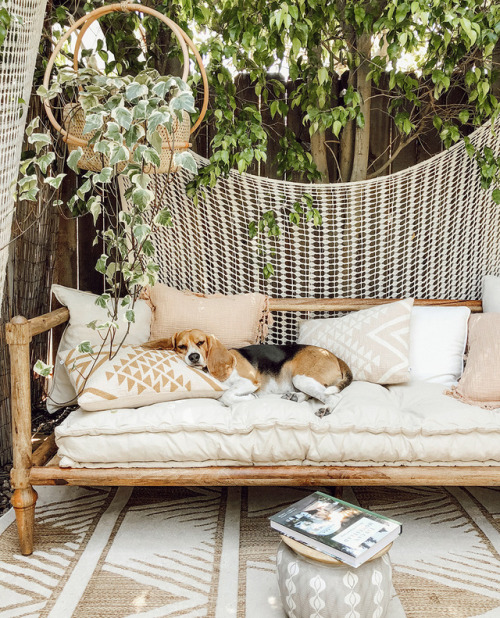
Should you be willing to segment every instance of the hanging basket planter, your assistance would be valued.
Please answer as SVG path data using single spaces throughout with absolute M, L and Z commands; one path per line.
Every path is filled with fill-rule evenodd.
M 60 39 L 48 61 L 44 76 L 43 85 L 47 91 L 55 61 L 62 47 L 73 33 L 79 30 L 74 49 L 73 69 L 78 72 L 78 58 L 83 37 L 92 23 L 101 17 L 113 12 L 135 12 L 150 15 L 157 18 L 170 28 L 178 41 L 183 57 L 183 71 L 181 79 L 185 82 L 189 73 L 189 49 L 193 53 L 198 64 L 203 82 L 204 98 L 200 114 L 195 124 L 191 127 L 189 113 L 182 111 L 182 120 L 175 118 L 170 129 L 162 125 L 157 126 L 157 131 L 162 140 L 160 159 L 160 165 L 149 165 L 144 169 L 148 173 L 164 173 L 177 171 L 173 161 L 174 155 L 190 149 L 190 134 L 196 130 L 204 118 L 208 105 L 208 81 L 200 54 L 190 37 L 176 24 L 158 11 L 142 5 L 123 3 L 113 4 L 96 9 L 75 22 Z M 43 102 L 48 118 L 56 130 L 61 133 L 63 141 L 67 142 L 69 153 L 81 147 L 83 152 L 78 162 L 80 168 L 99 172 L 109 164 L 109 158 L 99 152 L 95 152 L 92 141 L 95 131 L 83 133 L 86 121 L 85 112 L 79 103 L 70 102 L 65 104 L 62 111 L 62 127 L 55 118 L 49 98 L 45 98 Z M 131 159 L 135 148 L 140 144 L 140 140 L 131 150 Z M 120 163 L 119 171 L 125 167 L 125 163 Z

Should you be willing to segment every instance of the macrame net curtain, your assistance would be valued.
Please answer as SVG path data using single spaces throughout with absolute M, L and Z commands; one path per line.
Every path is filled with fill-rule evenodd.
M 418 165 L 393 175 L 356 183 L 313 185 L 276 180 L 232 172 L 207 191 L 196 208 L 186 194 L 185 187 L 191 176 L 182 170 L 169 182 L 162 174 L 156 177 L 174 220 L 174 227 L 157 233 L 155 240 L 161 282 L 177 288 L 198 292 L 231 294 L 258 291 L 279 298 L 303 297 L 388 298 L 404 297 L 466 299 L 480 299 L 481 278 L 485 274 L 500 274 L 500 207 L 493 202 L 490 191 L 481 188 L 477 164 L 466 154 L 464 143 L 460 142 L 450 149 Z M 322 225 L 315 228 L 311 222 L 295 226 L 289 222 L 290 207 L 305 194 L 310 194 L 323 219 Z M 257 239 L 249 240 L 249 224 L 272 209 L 283 233 L 277 239 L 262 234 L 260 252 Z M 296 340 L 297 315 L 284 314 L 276 317 L 268 341 L 276 343 Z M 500 140 L 487 123 L 470 137 L 477 147 L 489 146 L 499 156 Z M 269 261 L 274 265 L 275 275 L 265 280 L 262 266 Z M 207 160 L 197 156 L 198 166 L 206 165 Z
M 0 247 L 4 247 L 9 242 L 10 238 L 14 204 L 12 184 L 17 178 L 28 103 L 29 103 L 35 65 L 45 12 L 46 0 L 7 0 L 5 7 L 12 19 L 0 52 Z M 0 305 L 3 295 L 5 272 L 9 252 L 5 249 L 0 251 Z M 24 105 L 20 106 L 20 100 L 26 101 Z

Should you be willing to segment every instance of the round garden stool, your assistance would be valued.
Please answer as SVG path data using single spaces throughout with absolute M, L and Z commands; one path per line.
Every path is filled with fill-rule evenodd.
M 277 570 L 280 595 L 283 607 L 289 618 L 355 618 L 383 618 L 386 614 L 390 600 L 392 585 L 392 569 L 388 553 L 391 543 L 372 558 L 356 569 L 337 560 L 282 535 L 277 555 Z

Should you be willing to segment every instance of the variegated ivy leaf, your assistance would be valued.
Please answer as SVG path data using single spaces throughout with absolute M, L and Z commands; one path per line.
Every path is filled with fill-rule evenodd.
M 174 164 L 178 165 L 191 172 L 196 175 L 197 171 L 197 165 L 192 153 L 188 151 L 177 153 L 174 154 Z
M 36 201 L 39 191 L 38 187 L 33 187 L 27 191 L 23 192 L 18 195 L 18 199 L 21 201 Z
M 40 118 L 38 117 L 34 117 L 31 121 L 26 128 L 26 133 L 29 138 L 35 129 L 39 127 L 40 122 Z
M 128 213 L 124 211 L 120 211 L 118 217 L 119 221 L 126 224 L 127 226 L 131 224 L 132 218 L 132 216 Z
M 112 328 L 116 330 L 117 328 L 118 330 L 119 326 L 116 322 L 112 321 L 107 321 L 96 326 L 96 330 L 107 330 Z
M 135 149 L 133 153 L 133 160 L 138 163 L 142 163 L 142 158 L 143 152 L 149 147 L 143 144 L 139 144 Z
M 157 167 L 159 167 L 161 162 L 158 154 L 155 150 L 151 148 L 147 148 L 143 153 L 143 159 L 145 163 L 149 163 Z
M 132 121 L 132 114 L 127 108 L 119 106 L 121 107 L 117 107 L 111 111 L 111 116 L 115 119 L 118 124 L 126 130 L 130 129 Z
M 148 131 L 151 132 L 155 131 L 159 125 L 167 126 L 166 127 L 171 129 L 172 118 L 171 114 L 167 111 L 156 110 L 152 113 L 148 119 Z
M 110 299 L 111 298 L 109 293 L 104 293 L 102 294 L 96 298 L 95 303 L 97 305 L 103 308 L 107 308 L 107 304 Z M 107 260 L 107 256 L 103 255 L 102 254 L 101 259 L 106 258 Z
M 92 214 L 94 225 L 96 225 L 98 218 L 102 211 L 101 200 L 100 196 L 92 196 L 87 203 L 87 207 L 88 211 Z M 108 167 L 104 169 L 109 169 Z
M 42 361 L 38 359 L 33 369 L 34 372 L 39 375 L 43 377 L 48 377 L 51 373 L 53 369 L 53 365 L 49 365 Z
M 76 194 L 80 200 L 84 200 L 85 198 L 86 193 L 87 193 L 91 190 L 92 186 L 90 179 L 88 179 L 77 189 Z
M 79 102 L 81 106 L 85 113 L 87 113 L 91 110 L 98 106 L 99 101 L 97 97 L 91 94 L 85 93 L 79 94 Z
M 83 151 L 81 147 L 79 147 L 71 152 L 67 159 L 67 164 L 74 172 L 78 174 L 79 172 L 78 162 L 81 158 L 83 154 Z
M 147 189 L 141 187 L 137 187 L 132 193 L 132 201 L 138 208 L 142 210 L 146 208 L 151 202 L 154 198 L 154 193 Z M 137 225 L 134 229 L 134 235 L 137 239 L 136 228 L 142 227 Z
M 125 318 L 127 322 L 131 323 L 135 323 L 135 313 L 134 311 L 130 309 L 125 312 Z
M 44 179 L 44 183 L 47 184 L 55 189 L 59 188 L 63 179 L 66 175 L 65 173 L 60 173 L 62 174 L 59 174 L 55 177 L 48 177 Z M 55 203 L 54 201 L 54 205 L 56 205 Z
M 82 354 L 92 354 L 93 352 L 93 348 L 90 342 L 91 341 L 84 341 L 77 345 L 77 351 Z
M 130 295 L 126 295 L 126 296 L 122 298 L 121 305 L 123 307 L 125 307 L 131 304 L 132 303 L 132 299 Z
M 95 269 L 102 274 L 105 274 L 106 270 L 106 263 L 108 259 L 108 255 L 102 254 L 96 263 Z M 102 307 L 106 307 L 106 303 L 109 298 L 106 299 L 104 303 L 102 302 L 105 295 L 101 295 L 101 296 L 97 298 L 95 302 Z
M 147 85 L 136 82 L 132 82 L 129 86 L 127 86 L 125 90 L 125 94 L 126 98 L 130 101 L 140 98 L 148 94 L 148 89 Z
M 85 123 L 83 131 L 84 135 L 91 132 L 99 129 L 103 126 L 105 113 L 103 112 L 98 113 L 88 114 L 85 119 Z
M 28 137 L 28 141 L 30 144 L 34 144 L 37 155 L 41 150 L 41 149 L 50 144 L 51 144 L 51 138 L 49 134 L 43 133 L 33 133 Z
M 24 190 L 28 190 L 31 188 L 35 187 L 37 184 L 37 178 L 36 174 L 32 174 L 32 175 L 25 176 L 19 179 L 18 183 L 19 187 L 23 189 Z
M 193 113 L 197 111 L 194 105 L 194 98 L 191 92 L 181 92 L 180 94 L 172 98 L 170 105 L 173 110 L 183 110 L 189 113 Z
M 131 182 L 135 185 L 144 189 L 147 189 L 151 180 L 151 176 L 147 174 L 140 172 L 131 176 Z
M 157 131 L 155 131 L 151 133 L 148 133 L 147 138 L 149 142 L 157 152 L 160 156 L 162 152 L 162 139 L 160 135 Z
M 129 130 L 125 134 L 125 143 L 128 148 L 132 148 L 145 134 L 145 131 L 143 126 L 135 124 L 131 126 Z
M 104 167 L 99 174 L 95 174 L 93 179 L 95 184 L 96 183 L 109 183 L 112 177 L 113 173 L 113 168 L 109 167 Z
M 129 151 L 125 146 L 121 145 L 112 144 L 110 147 L 110 156 L 109 165 L 113 166 L 120 162 L 129 160 Z
M 35 159 L 34 163 L 39 167 L 42 174 L 46 174 L 48 166 L 57 158 L 54 152 L 49 152 Z
M 139 243 L 143 241 L 151 232 L 151 230 L 150 226 L 145 224 L 140 224 L 142 225 L 138 225 L 134 226 L 133 230 L 133 234 L 136 239 Z
M 104 137 L 110 140 L 119 144 L 123 144 L 123 136 L 120 130 L 120 126 L 116 122 L 108 122 L 106 132 L 104 133 Z
M 148 101 L 146 100 L 140 100 L 134 107 L 133 112 L 133 116 L 135 120 L 142 120 L 146 119 L 147 115 Z

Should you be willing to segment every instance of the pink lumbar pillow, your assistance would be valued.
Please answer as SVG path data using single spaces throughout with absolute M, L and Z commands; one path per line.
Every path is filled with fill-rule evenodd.
M 456 387 L 446 393 L 466 403 L 489 409 L 500 408 L 500 313 L 488 313 L 471 316 L 469 320 L 468 351 L 466 364 L 464 372 Z

